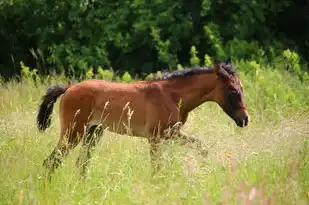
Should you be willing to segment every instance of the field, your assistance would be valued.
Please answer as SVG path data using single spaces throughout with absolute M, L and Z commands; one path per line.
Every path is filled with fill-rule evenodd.
M 243 129 L 237 128 L 232 120 L 225 115 L 218 106 L 212 103 L 206 103 L 192 112 L 187 123 L 183 129 L 187 133 L 195 136 L 204 141 L 209 148 L 209 156 L 204 158 L 198 155 L 196 151 L 187 147 L 172 142 L 166 143 L 164 155 L 164 169 L 152 178 L 151 175 L 149 153 L 149 146 L 146 140 L 106 132 L 95 152 L 86 181 L 80 181 L 78 171 L 75 166 L 75 162 L 80 146 L 66 159 L 65 163 L 54 175 L 50 184 L 44 180 L 44 169 L 42 165 L 43 160 L 49 155 L 59 138 L 58 101 L 55 107 L 52 120 L 52 126 L 44 133 L 39 133 L 36 126 L 35 118 L 40 99 L 47 89 L 48 84 L 40 84 L 36 86 L 29 82 L 19 83 L 13 82 L 0 86 L 0 204 L 93 204 L 123 205 L 128 204 L 260 204 L 301 205 L 309 204 L 309 119 L 307 110 L 295 109 L 288 112 L 289 106 L 281 105 L 277 108 L 275 103 L 267 110 L 257 110 L 257 106 L 249 103 L 249 112 L 252 111 L 251 120 L 248 127 Z M 248 98 L 254 94 L 247 82 Z M 52 80 L 51 85 L 61 81 L 61 79 Z

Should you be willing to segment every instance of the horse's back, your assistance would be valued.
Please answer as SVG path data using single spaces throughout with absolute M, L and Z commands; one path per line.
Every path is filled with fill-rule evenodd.
M 111 131 L 122 133 L 128 131 L 124 129 L 131 126 L 133 134 L 139 135 L 145 133 L 145 126 L 149 117 L 153 117 L 159 110 L 153 109 L 161 102 L 163 102 L 161 92 L 157 85 L 143 82 L 127 83 L 118 83 L 101 80 L 87 80 L 71 86 L 64 95 L 61 101 L 61 107 L 60 112 L 63 118 L 68 121 L 74 117 L 76 112 L 80 115 L 84 122 L 87 117 L 87 122 L 91 124 L 97 124 L 102 123 L 111 129 Z

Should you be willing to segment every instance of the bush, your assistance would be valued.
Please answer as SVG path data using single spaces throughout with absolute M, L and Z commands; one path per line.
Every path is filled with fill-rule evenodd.
M 305 65 L 308 60 L 308 43 L 309 28 L 301 25 L 307 25 L 306 11 L 298 8 L 305 8 L 307 4 L 290 0 L 276 1 L 262 1 L 250 3 L 244 0 L 215 2 L 210 0 L 204 0 L 199 3 L 190 3 L 186 1 L 156 0 L 150 4 L 144 1 L 86 1 L 82 0 L 64 1 L 40 1 L 32 0 L 26 1 L 3 1 L 0 5 L 0 22 L 2 26 L 0 30 L 0 42 L 3 52 L 0 58 L 0 74 L 5 77 L 10 77 L 21 74 L 20 60 L 31 67 L 35 67 L 41 75 L 47 75 L 54 72 L 64 73 L 69 77 L 84 77 L 90 68 L 104 67 L 113 68 L 121 76 L 126 72 L 139 75 L 153 73 L 166 69 L 171 70 L 176 69 L 177 64 L 197 66 L 204 63 L 197 59 L 203 59 L 206 54 L 221 60 L 229 56 L 235 59 L 253 60 L 260 64 L 267 64 L 284 52 L 284 64 L 291 64 L 289 68 L 296 72 L 301 68 L 306 69 Z M 301 22 L 296 25 L 289 25 L 289 22 Z M 288 49 L 295 49 L 297 53 L 288 52 Z

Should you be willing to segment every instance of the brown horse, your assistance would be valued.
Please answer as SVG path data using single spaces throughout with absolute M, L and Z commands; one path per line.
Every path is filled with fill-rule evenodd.
M 63 94 L 60 104 L 60 114 L 61 132 L 59 142 L 51 154 L 43 163 L 45 167 L 49 169 L 49 177 L 60 164 L 65 156 L 82 141 L 82 150 L 76 164 L 81 166 L 82 177 L 86 170 L 88 162 L 91 156 L 91 149 L 97 144 L 105 129 L 116 133 L 147 138 L 150 144 L 150 152 L 152 164 L 156 166 L 153 171 L 157 171 L 158 145 L 164 139 L 181 139 L 184 144 L 189 143 L 197 146 L 197 150 L 202 154 L 208 154 L 200 140 L 186 135 L 180 131 L 181 126 L 186 122 L 189 112 L 205 102 L 210 101 L 216 102 L 228 116 L 230 116 L 240 128 L 248 125 L 248 113 L 243 100 L 243 88 L 240 81 L 230 60 L 223 62 L 216 62 L 213 69 L 198 68 L 181 70 L 156 80 L 125 83 L 108 82 L 101 80 L 87 80 L 71 86 L 54 86 L 48 89 L 40 106 L 37 118 L 38 128 L 42 131 L 49 127 L 51 121 L 50 117 L 53 109 L 53 105 L 59 96 Z

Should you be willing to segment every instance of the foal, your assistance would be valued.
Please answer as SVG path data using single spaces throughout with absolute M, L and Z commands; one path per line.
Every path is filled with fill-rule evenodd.
M 213 69 L 200 68 L 183 70 L 170 74 L 161 79 L 149 81 L 142 81 L 130 83 L 118 83 L 99 80 L 87 80 L 71 86 L 64 86 L 58 85 L 49 88 L 43 98 L 37 117 L 38 129 L 43 131 L 50 126 L 53 105 L 59 96 L 63 94 L 60 104 L 60 116 L 61 132 L 59 142 L 50 155 L 43 163 L 49 171 L 49 177 L 61 163 L 64 157 L 82 141 L 82 152 L 76 163 L 81 166 L 81 174 L 84 175 L 91 155 L 91 149 L 97 144 L 105 129 L 120 134 L 125 134 L 147 138 L 150 144 L 150 152 L 152 165 L 157 166 L 156 160 L 159 154 L 158 145 L 163 139 L 181 139 L 183 143 L 195 144 L 200 154 L 207 154 L 200 140 L 183 134 L 180 130 L 181 126 L 186 122 L 189 112 L 205 102 L 210 101 L 216 102 L 228 116 L 232 118 L 239 127 L 248 126 L 248 113 L 243 100 L 243 88 L 240 81 L 236 75 L 235 70 L 230 60 L 223 62 L 216 62 Z M 154 167 L 153 172 L 159 167 Z

